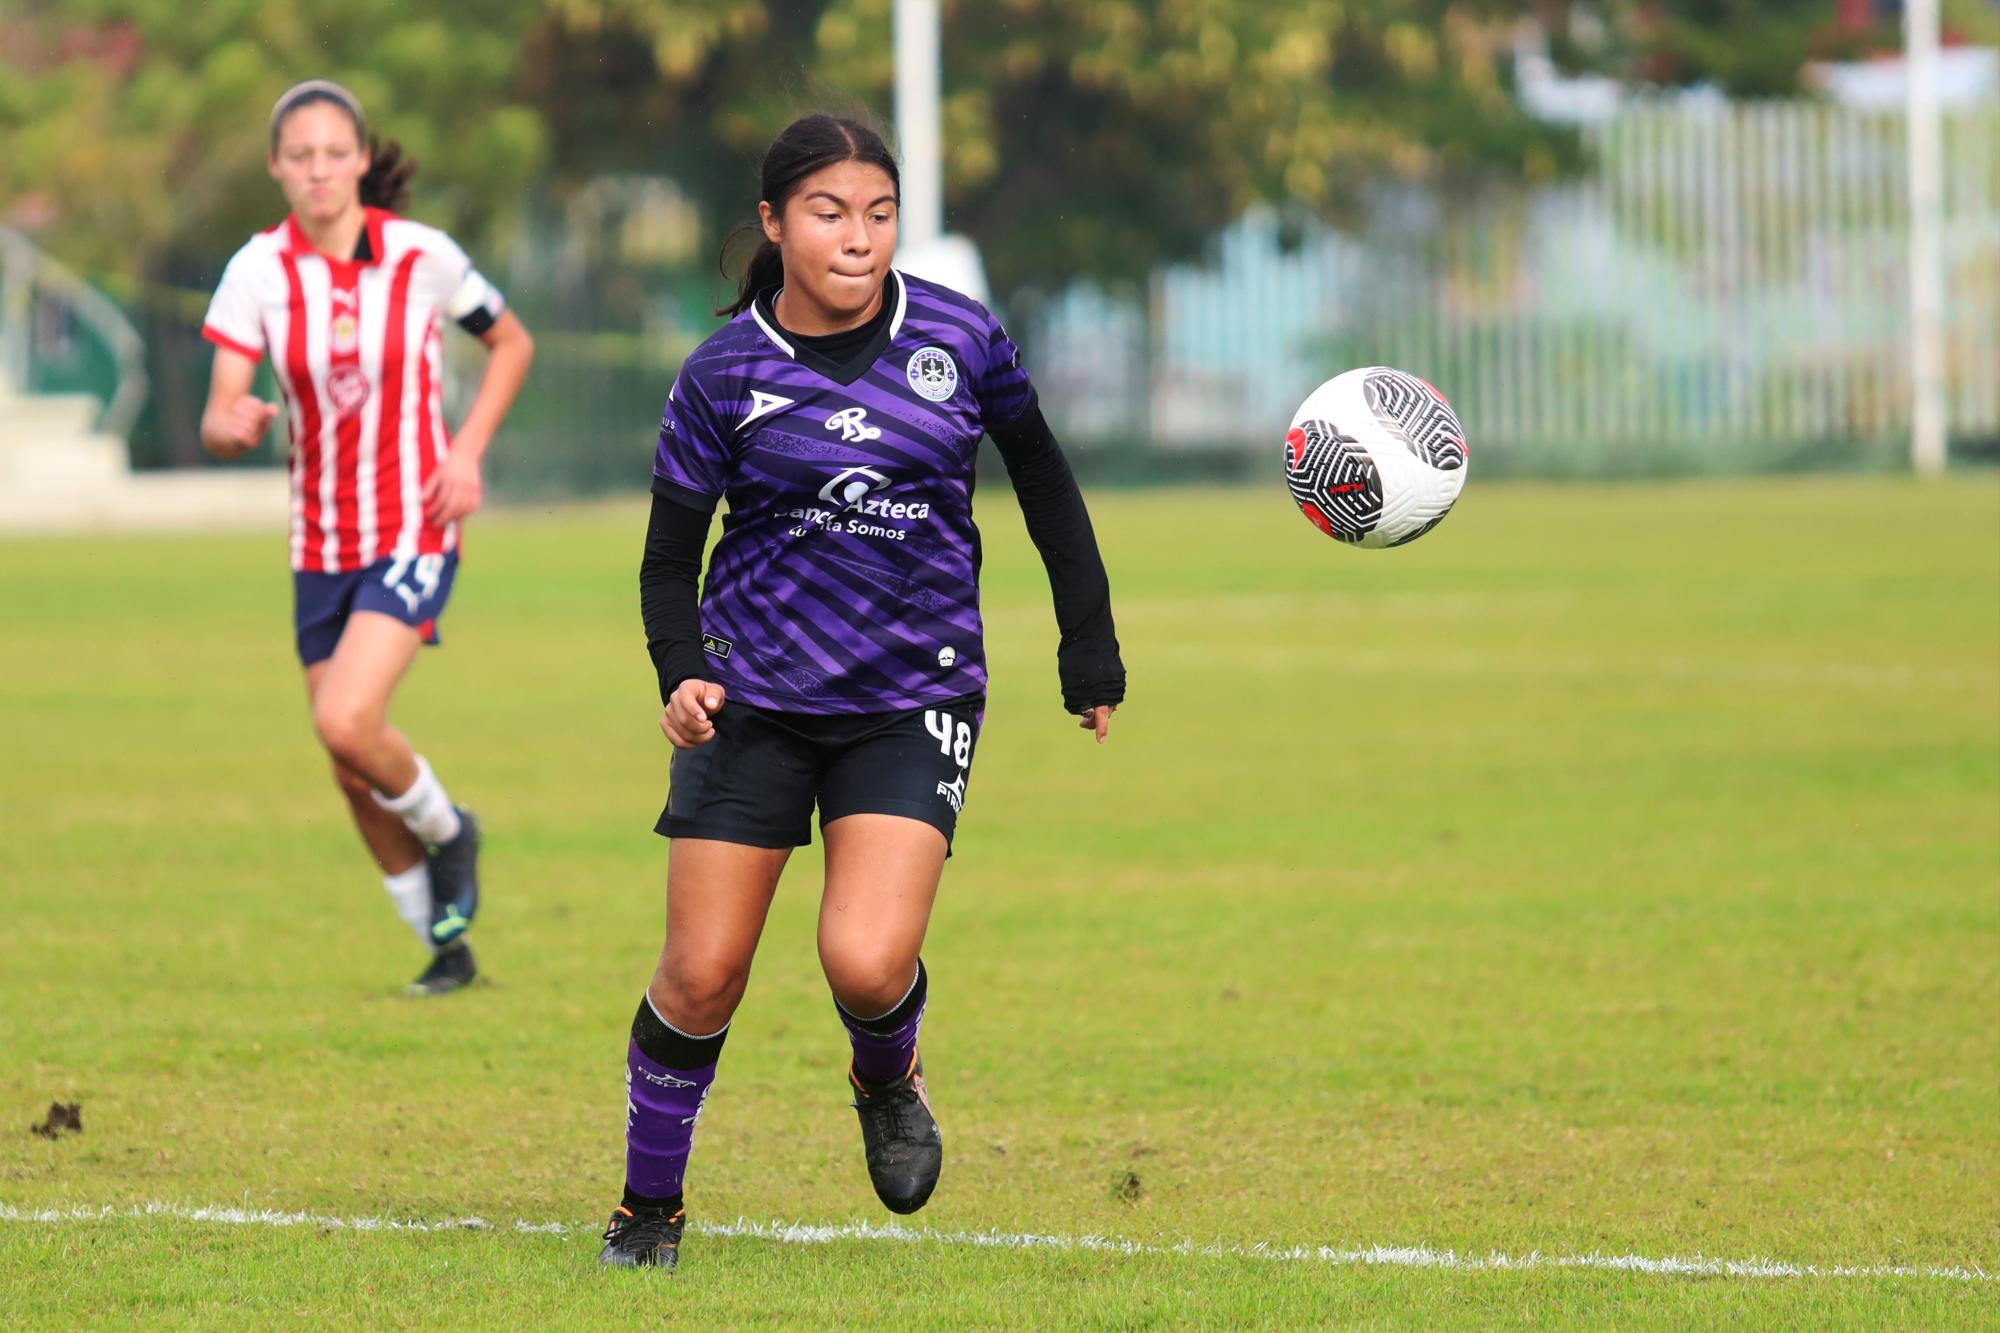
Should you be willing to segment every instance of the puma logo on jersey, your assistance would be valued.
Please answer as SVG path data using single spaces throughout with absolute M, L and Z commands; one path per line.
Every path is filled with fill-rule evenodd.
M 829 430 L 841 430 L 843 442 L 863 442 L 877 440 L 881 435 L 881 429 L 866 424 L 866 409 L 858 406 L 845 408 L 832 414 L 826 419 L 825 428 Z

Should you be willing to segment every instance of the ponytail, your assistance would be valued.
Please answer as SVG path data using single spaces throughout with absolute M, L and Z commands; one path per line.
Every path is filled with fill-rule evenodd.
M 384 144 L 371 134 L 368 143 L 371 165 L 358 185 L 361 205 L 393 212 L 401 212 L 407 204 L 410 181 L 417 169 L 417 162 L 403 159 L 401 145 L 394 140 Z
M 741 275 L 735 300 L 717 308 L 715 315 L 732 317 L 749 308 L 760 291 L 783 282 L 783 271 L 781 247 L 758 233 L 757 242 Z M 729 274 L 728 261 L 729 251 L 738 237 L 760 231 L 748 223 L 736 229 L 725 241 L 720 258 L 720 265 L 725 279 Z

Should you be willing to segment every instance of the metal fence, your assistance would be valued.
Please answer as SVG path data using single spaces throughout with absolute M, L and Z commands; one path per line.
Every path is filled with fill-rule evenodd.
M 1255 214 L 1221 238 L 1210 263 L 1166 269 L 1138 296 L 1071 290 L 1040 308 L 1022 330 L 1047 409 L 1068 439 L 1166 456 L 1272 450 L 1296 405 L 1316 384 L 1345 367 L 1386 362 L 1424 375 L 1451 396 L 1486 463 L 1542 472 L 1624 472 L 1833 463 L 1862 454 L 1892 457 L 1908 438 L 1910 403 L 1905 137 L 1902 117 L 1817 103 L 1737 104 L 1683 100 L 1638 105 L 1586 134 L 1593 164 L 1584 178 L 1547 187 L 1469 190 L 1383 186 L 1372 191 L 1357 233 L 1308 223 L 1289 239 L 1279 215 Z M 2000 101 L 1946 113 L 1944 209 L 1950 432 L 1962 445 L 2000 442 Z
M 144 343 L 117 305 L 11 228 L 0 227 L 0 385 L 14 392 L 91 394 L 102 404 L 94 428 L 121 438 L 130 432 L 148 394 Z

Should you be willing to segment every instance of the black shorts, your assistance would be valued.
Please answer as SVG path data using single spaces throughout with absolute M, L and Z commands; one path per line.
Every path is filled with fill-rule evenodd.
M 983 696 L 966 697 L 898 713 L 818 715 L 768 710 L 730 701 L 714 716 L 715 738 L 691 750 L 674 751 L 669 800 L 655 827 L 663 836 L 701 838 L 771 848 L 807 845 L 811 840 L 811 815 L 817 803 L 821 827 L 844 816 L 862 813 L 900 815 L 929 823 L 945 836 L 948 852 L 963 803 L 984 709 Z

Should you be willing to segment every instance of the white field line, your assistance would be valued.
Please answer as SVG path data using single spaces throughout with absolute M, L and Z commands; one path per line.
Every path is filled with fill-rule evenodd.
M 944 1231 L 863 1222 L 832 1225 L 739 1220 L 732 1222 L 691 1222 L 690 1230 L 699 1235 L 762 1239 L 800 1246 L 865 1241 L 978 1248 L 1031 1249 L 1138 1256 L 1164 1255 L 1254 1259 L 1345 1266 L 1381 1266 L 1459 1271 L 1606 1270 L 1670 1276 L 1757 1278 L 1909 1278 L 1980 1282 L 2000 1281 L 1978 1266 L 1812 1265 L 1769 1260 L 1726 1260 L 1601 1254 L 1567 1255 L 1490 1253 L 1482 1255 L 1419 1247 L 1379 1246 L 1356 1248 L 1313 1246 L 1199 1244 L 1189 1241 L 1169 1245 L 1093 1235 L 1073 1236 L 1025 1233 Z M 157 1217 L 196 1223 L 269 1227 L 305 1226 L 332 1230 L 411 1232 L 502 1230 L 562 1237 L 587 1234 L 585 1229 L 563 1223 L 517 1220 L 505 1229 L 479 1217 L 414 1220 L 377 1217 L 342 1217 L 258 1209 L 150 1204 L 121 1208 L 19 1209 L 0 1202 L 0 1222 L 47 1223 Z

